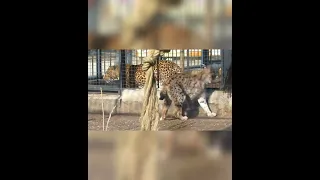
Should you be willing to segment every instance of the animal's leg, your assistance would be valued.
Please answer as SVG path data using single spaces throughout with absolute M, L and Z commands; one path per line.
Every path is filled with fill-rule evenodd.
M 166 98 L 165 97 L 164 102 L 162 110 L 162 114 L 160 120 L 161 122 L 161 120 L 165 120 L 166 118 L 166 117 L 168 110 L 169 109 L 172 102 L 167 95 Z
M 172 85 L 172 84 L 166 87 L 166 93 L 165 97 L 167 97 L 171 99 L 175 106 L 175 109 L 174 116 L 179 119 L 183 120 L 187 120 L 189 118 L 186 116 L 182 116 L 182 107 L 184 100 L 185 102 L 186 97 L 183 92 L 180 86 L 175 85 L 177 84 Z
M 187 95 L 185 99 L 186 107 L 184 115 L 187 116 L 187 112 L 191 110 L 191 100 Z
M 189 118 L 186 116 L 182 116 L 182 106 L 179 105 L 175 105 L 175 109 L 174 116 L 179 119 L 182 120 L 186 120 Z
M 207 114 L 207 116 L 211 117 L 215 117 L 216 115 L 216 113 L 210 111 L 210 110 L 207 103 L 205 98 L 203 97 L 205 96 L 200 96 L 200 99 L 199 97 L 198 102 L 201 107 Z
M 178 94 L 177 94 L 176 98 L 174 98 L 175 111 L 175 113 L 174 113 L 176 118 L 183 120 L 187 120 L 188 118 L 187 116 L 183 116 L 182 114 L 182 110 L 183 102 L 185 101 L 186 97 L 182 92 Z

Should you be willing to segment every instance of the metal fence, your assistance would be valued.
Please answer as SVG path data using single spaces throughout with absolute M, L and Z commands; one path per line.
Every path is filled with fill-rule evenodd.
M 120 92 L 124 88 L 139 88 L 135 81 L 135 75 L 137 68 L 141 68 L 141 64 L 143 63 L 143 58 L 147 56 L 147 50 L 142 49 L 132 50 L 102 50 L 98 49 L 96 50 L 88 50 L 88 91 L 100 91 L 101 87 L 103 91 Z M 174 49 L 162 56 L 162 60 L 168 60 L 172 61 L 181 67 L 185 71 L 195 71 L 200 69 L 202 64 L 211 65 L 216 73 L 219 74 L 219 70 L 221 67 L 221 82 L 208 85 L 207 88 L 223 88 L 225 80 L 228 74 L 228 71 L 232 61 L 231 56 L 231 50 L 215 49 L 186 49 L 184 50 Z

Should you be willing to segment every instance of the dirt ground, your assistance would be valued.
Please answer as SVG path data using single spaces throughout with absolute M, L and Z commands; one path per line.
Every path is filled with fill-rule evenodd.
M 202 117 L 200 118 L 195 118 L 184 121 L 179 120 L 175 119 L 169 118 L 164 121 L 160 121 L 159 126 L 159 130 L 187 130 L 204 131 L 227 130 L 232 130 L 232 118 L 206 118 Z M 121 131 L 140 130 L 139 116 L 135 115 L 115 115 L 111 117 L 108 126 L 108 131 Z M 88 130 L 99 131 L 103 130 L 102 124 L 103 126 L 102 114 L 88 114 Z M 108 117 L 105 113 L 105 126 L 107 123 Z

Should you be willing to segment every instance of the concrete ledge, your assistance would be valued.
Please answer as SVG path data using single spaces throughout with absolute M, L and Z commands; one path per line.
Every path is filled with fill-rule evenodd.
M 142 109 L 143 99 L 144 94 L 143 89 L 127 89 L 122 92 L 122 96 L 120 99 L 120 95 L 114 94 L 103 94 L 102 99 L 100 94 L 88 94 L 88 113 L 102 113 L 102 108 L 101 103 L 104 102 L 104 109 L 105 113 L 109 114 L 112 110 L 116 104 L 118 104 L 113 113 L 115 114 L 120 113 L 136 114 L 140 114 Z M 217 113 L 217 117 L 232 117 L 232 99 L 225 93 L 221 91 L 215 91 L 213 92 L 207 92 L 208 96 L 208 104 L 212 111 Z M 207 116 L 203 109 L 199 106 L 197 102 L 192 105 L 194 105 L 193 111 L 191 116 L 196 116 L 205 117 Z M 164 101 L 159 101 L 159 109 L 161 110 Z M 169 115 L 172 114 L 173 109 L 173 105 L 169 110 Z M 158 92 L 158 98 L 159 96 L 159 90 Z
M 105 113 L 109 113 L 117 103 L 119 101 L 120 95 L 108 94 L 104 94 L 103 93 L 102 98 L 100 94 L 88 94 L 88 112 L 91 113 L 102 113 L 102 100 L 104 104 L 104 109 Z M 116 114 L 118 109 L 117 107 L 114 111 L 115 115 Z

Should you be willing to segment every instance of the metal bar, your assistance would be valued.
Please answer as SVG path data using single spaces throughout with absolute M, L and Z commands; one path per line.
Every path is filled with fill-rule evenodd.
M 221 79 L 222 77 L 220 84 L 220 89 L 223 89 L 224 88 L 225 80 L 225 54 L 224 56 L 225 51 L 226 50 L 222 49 L 220 51 L 222 63 L 222 75 Z
M 187 68 L 188 70 L 190 66 L 189 62 L 191 58 L 190 59 L 189 49 L 187 49 Z
M 101 79 L 102 75 L 101 69 L 102 65 L 101 60 L 101 50 L 99 49 L 97 49 L 97 61 L 96 59 L 97 62 L 96 67 L 96 71 L 97 79 Z
M 206 50 L 202 49 L 201 56 L 202 54 L 201 59 L 201 64 L 204 64 L 204 51 Z
M 184 49 L 180 49 L 180 65 L 183 72 L 184 70 L 184 64 L 185 60 L 184 53 Z
M 201 64 L 203 64 L 208 65 L 209 57 L 209 50 L 207 49 L 202 49 L 201 58 Z
M 222 86 L 223 90 L 226 86 L 231 86 L 231 84 L 229 84 L 225 83 L 229 80 L 226 78 L 230 78 L 231 77 L 227 77 L 229 69 L 231 65 L 232 61 L 231 55 L 232 51 L 230 50 L 223 49 L 222 52 L 222 61 L 223 59 L 222 76 L 223 80 L 222 82 Z
M 223 74 L 225 74 L 225 78 L 224 78 L 225 80 L 224 87 L 228 89 L 231 87 L 232 87 L 232 50 L 225 50 L 225 71 L 224 69 L 225 73 Z
M 156 61 L 157 63 L 157 73 L 158 79 L 157 84 L 157 88 L 160 88 L 160 74 L 159 61 L 160 61 L 162 57 L 160 56 L 158 56 L 158 60 Z
M 91 75 L 93 75 L 94 69 L 94 55 L 93 57 L 91 53 Z M 94 54 L 96 55 L 96 51 Z
M 119 55 L 120 59 L 119 58 L 120 66 L 120 73 L 119 71 L 120 78 L 119 76 L 120 82 L 120 89 L 122 93 L 123 88 L 127 86 L 126 79 L 126 73 L 125 75 L 126 69 L 126 57 L 125 50 L 120 50 L 120 57 Z

